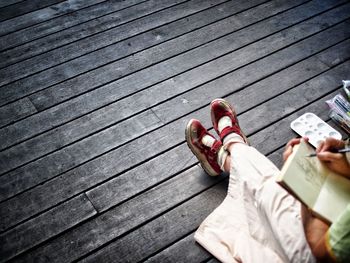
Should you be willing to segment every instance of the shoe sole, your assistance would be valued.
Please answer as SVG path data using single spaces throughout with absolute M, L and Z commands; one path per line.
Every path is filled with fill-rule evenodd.
M 198 150 L 194 146 L 191 141 L 191 130 L 190 128 L 192 124 L 193 120 L 190 120 L 186 127 L 185 132 L 186 141 L 188 146 L 192 152 L 197 158 L 199 161 L 201 166 L 205 171 L 208 175 L 213 176 L 217 176 L 219 175 L 216 171 L 212 169 L 210 164 L 209 163 L 206 159 L 205 155 Z
M 210 105 L 211 113 L 211 118 L 213 126 L 214 127 L 213 119 L 214 119 L 212 108 L 212 104 L 216 102 L 220 102 L 224 104 L 232 111 L 234 116 L 237 121 L 238 126 L 239 126 L 239 122 L 235 111 L 233 108 L 226 100 L 222 99 L 216 99 L 212 101 Z M 249 145 L 249 143 L 248 139 L 242 130 L 243 129 L 239 129 L 241 130 L 241 133 L 245 142 Z

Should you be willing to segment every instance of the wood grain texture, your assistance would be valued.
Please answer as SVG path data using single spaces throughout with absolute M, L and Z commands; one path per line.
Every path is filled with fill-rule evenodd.
M 172 179 L 161 185 L 150 190 L 139 196 L 112 209 L 96 218 L 81 225 L 57 238 L 48 244 L 39 247 L 19 258 L 17 262 L 25 262 L 29 260 L 37 262 L 42 262 L 49 259 L 50 262 L 69 261 L 80 258 L 90 251 L 97 248 L 103 244 L 116 238 L 123 236 L 140 224 L 157 216 L 166 212 L 181 203 L 201 192 L 207 188 L 217 183 L 219 178 L 212 178 L 204 175 L 202 169 L 196 166 L 184 173 Z M 224 182 L 214 189 L 199 196 L 196 200 L 199 200 L 202 196 L 202 202 L 190 201 L 198 203 L 197 210 L 188 210 L 189 206 L 184 205 L 179 211 L 175 210 L 171 215 L 177 214 L 190 224 L 196 225 L 223 199 L 227 185 Z M 196 214 L 197 221 L 188 222 L 189 216 L 192 212 Z M 159 220 L 173 217 L 161 216 Z M 163 231 L 168 229 L 164 226 Z M 75 249 L 78 244 L 79 249 Z M 73 244 L 69 242 L 74 240 Z
M 8 76 L 12 81 L 0 88 L 0 241 L 0 261 L 23 262 L 217 262 L 214 258 L 194 241 L 193 235 L 201 222 L 226 196 L 227 174 L 212 178 L 206 175 L 184 141 L 184 128 L 189 119 L 197 118 L 213 133 L 208 105 L 216 97 L 224 97 L 236 108 L 242 129 L 249 136 L 250 143 L 280 167 L 282 163 L 281 155 L 287 141 L 297 135 L 289 127 L 290 122 L 305 112 L 311 111 L 330 123 L 326 101 L 341 91 L 341 80 L 347 77 L 350 67 L 349 2 L 344 0 L 287 1 L 283 0 L 214 1 L 180 0 L 83 1 L 79 0 L 66 1 L 39 8 L 37 0 L 22 2 L 21 11 L 28 7 L 28 13 L 0 22 L 1 30 L 12 32 L 0 38 L 1 45 L 10 59 L 0 60 L 3 72 L 13 67 Z M 48 9 L 65 3 L 60 12 Z M 7 7 L 14 8 L 17 0 L 13 1 Z M 50 0 L 43 0 L 40 5 L 48 4 Z M 5 39 L 11 40 L 6 48 Z M 350 136 L 343 131 L 344 138 Z
M 28 13 L 1 22 L 0 32 L 0 36 L 5 35 L 10 33 L 42 22 L 65 14 L 69 13 L 88 6 L 104 1 L 105 0 L 75 0 L 65 1 L 47 0 L 42 1 L 36 1 L 37 3 L 50 1 L 54 1 L 58 2 L 57 4 Z M 31 1 L 25 1 L 28 5 L 32 5 Z M 19 3 L 21 6 L 23 3 Z M 12 9 L 12 6 L 8 7 Z M 16 13 L 16 10 L 13 11 Z
M 54 130 L 47 134 L 11 149 L 3 153 L 4 165 L 11 165 L 11 162 L 19 164 L 19 158 L 12 159 L 11 157 L 13 152 L 19 151 L 23 153 L 20 157 L 35 158 L 35 154 L 25 154 L 26 149 L 42 154 L 50 150 L 50 146 L 44 142 L 55 141 L 50 134 L 54 134 L 55 137 L 64 135 L 62 134 L 67 134 L 72 137 L 71 142 L 80 138 L 75 138 L 71 135 L 76 134 L 82 137 L 88 132 L 88 129 L 92 129 L 89 134 L 93 133 L 93 127 L 100 129 L 103 124 L 99 120 L 106 121 L 106 125 L 110 125 L 112 121 L 115 122 L 120 120 L 120 118 L 115 119 L 114 114 L 118 112 L 118 115 L 122 118 L 127 117 L 132 113 L 145 109 L 153 104 L 160 103 L 162 99 L 166 99 L 173 95 L 176 95 L 176 92 L 180 93 L 185 89 L 181 87 L 181 82 L 176 83 L 172 82 L 168 81 L 129 98 L 123 101 L 94 112 L 94 113 L 82 118 L 80 121 L 69 124 Z M 50 124 L 49 118 L 57 123 L 59 120 L 59 112 L 66 116 L 67 109 L 68 105 L 76 110 L 72 113 L 77 113 L 77 105 L 71 103 L 75 101 L 70 101 L 70 102 L 57 108 L 52 109 L 48 112 L 37 115 L 23 121 L 28 125 L 36 127 L 29 130 L 17 130 L 21 133 L 28 133 L 40 128 L 41 124 L 35 121 L 41 119 L 41 123 L 46 126 Z M 163 89 L 164 98 L 161 96 L 152 102 L 149 99 L 149 94 Z M 93 104 L 85 102 L 81 103 L 81 100 L 77 100 L 80 105 L 80 109 L 85 110 L 87 109 L 86 105 L 93 106 Z M 203 59 L 206 53 L 211 54 L 210 50 L 205 49 L 195 56 Z M 10 127 L 3 130 L 13 138 L 15 135 L 13 127 Z M 169 92 L 164 92 L 164 89 L 174 88 L 176 86 L 173 93 Z M 64 139 L 61 137 L 62 142 L 68 143 L 70 139 Z M 56 144 L 52 144 L 50 145 L 58 149 L 60 146 Z M 98 125 L 94 125 L 91 120 L 97 120 Z M 174 61 L 180 64 L 185 59 L 181 57 L 181 62 Z M 132 101 L 138 101 L 138 105 L 134 105 Z M 212 50 L 217 49 L 217 45 L 211 48 Z M 79 129 L 83 123 L 84 125 L 84 129 Z M 86 120 L 90 120 L 90 124 L 87 124 Z M 31 145 L 31 147 L 26 147 L 27 143 Z M 44 121 L 44 116 L 49 117 Z M 238 47 L 242 44 L 238 41 Z M 35 145 L 40 148 L 35 149 Z M 190 53 L 187 57 L 194 54 Z M 93 117 L 98 115 L 98 118 Z M 96 95 L 92 97 L 96 98 Z M 19 122 L 17 125 L 20 126 Z M 11 132 L 5 131 L 10 130 Z M 110 119 L 108 124 L 108 119 Z M 73 129 L 77 131 L 72 131 Z
M 23 79 L 25 77 L 78 57 L 110 45 L 134 35 L 170 22 L 209 7 L 215 1 L 211 0 L 192 0 L 195 2 L 185 2 L 176 6 L 156 12 L 154 16 L 145 16 L 133 22 L 133 25 L 125 24 L 91 36 L 73 43 L 68 44 L 61 48 L 46 52 L 41 55 L 36 56 L 32 59 L 22 61 L 22 63 L 14 64 L 0 70 L 0 85 L 2 86 L 19 79 Z M 35 67 L 28 68 L 28 65 L 32 65 L 33 63 L 38 65 Z M 156 4 L 153 9 L 157 6 Z M 168 0 L 166 1 L 173 2 Z
M 314 58 L 311 58 L 303 62 L 297 64 L 292 67 L 274 75 L 266 79 L 259 84 L 254 84 L 253 86 L 246 89 L 241 92 L 237 93 L 233 96 L 233 101 L 244 101 L 239 98 L 249 97 L 253 97 L 253 94 L 259 89 L 263 89 L 267 83 L 277 88 L 275 90 L 271 88 L 271 93 L 263 93 L 267 96 L 254 96 L 254 100 L 250 100 L 250 104 L 246 101 L 244 105 L 237 103 L 236 107 L 239 111 L 246 110 L 255 105 L 261 103 L 265 100 L 278 94 L 278 92 L 282 92 L 289 89 L 301 81 L 320 73 L 328 68 Z M 33 180 L 38 180 L 38 177 L 34 175 L 35 174 L 48 174 L 48 172 L 41 172 L 36 168 L 29 168 L 32 166 L 28 166 L 24 168 L 1 178 L 2 184 L 2 194 L 10 193 L 10 189 L 14 192 L 13 184 L 18 185 L 18 189 L 23 189 L 24 182 L 30 183 Z M 327 60 L 335 60 L 342 61 L 338 57 L 345 59 L 348 53 L 348 44 L 345 43 L 320 53 Z M 250 81 L 254 82 L 255 78 L 259 78 L 261 71 L 256 71 L 256 76 L 250 74 L 250 76 L 254 78 Z M 54 163 L 50 165 L 46 161 L 46 165 L 42 165 L 41 169 L 47 169 L 47 167 L 52 167 Z M 25 174 L 29 175 L 31 172 L 34 176 L 28 177 L 25 181 L 23 175 Z M 231 81 L 226 84 L 222 83 L 221 87 L 230 86 L 232 82 Z M 16 184 L 14 180 L 17 173 L 19 176 Z M 179 138 L 182 138 L 182 132 L 179 130 Z M 265 65 L 264 61 L 261 61 L 261 68 Z M 248 66 L 246 75 L 250 72 L 250 68 Z M 281 79 L 285 79 L 283 83 L 279 83 Z M 109 160 L 108 156 L 102 160 Z M 113 157 L 119 159 L 122 157 Z M 279 61 L 278 57 L 275 61 Z M 54 160 L 58 157 L 56 157 L 51 160 Z M 108 170 L 106 166 L 106 173 Z M 176 118 L 177 114 L 173 117 Z
M 123 34 L 129 34 L 126 38 L 131 37 L 135 34 L 142 33 L 147 25 L 142 21 L 137 20 L 132 24 L 139 23 L 131 27 L 134 29 L 129 31 L 130 25 L 124 25 L 124 30 L 119 32 L 117 27 L 115 30 L 117 35 L 119 35 L 115 45 L 110 47 L 106 47 L 107 51 L 113 51 L 116 53 L 110 52 L 110 56 L 118 58 L 123 57 L 128 54 L 141 50 L 149 46 L 149 41 L 154 44 L 160 43 L 187 32 L 186 29 L 190 30 L 199 26 L 207 24 L 207 19 L 203 17 L 195 19 L 185 18 L 180 20 L 178 26 L 174 26 L 172 23 L 168 26 L 161 23 L 169 19 L 166 13 L 161 20 L 159 17 L 155 20 L 161 28 L 156 28 L 148 33 L 146 32 L 138 37 L 123 41 Z M 64 71 L 64 67 L 60 66 L 50 69 L 27 78 L 26 81 L 22 80 L 14 82 L 9 85 L 4 86 L 0 95 L 0 103 L 3 104 L 23 96 L 42 90 L 67 79 L 76 76 L 78 70 L 83 70 L 87 71 L 89 66 L 84 63 L 80 63 L 82 59 L 71 60 L 66 67 L 72 69 Z M 91 74 L 85 74 L 77 79 L 68 80 L 69 83 L 60 84 L 55 88 L 60 90 L 62 94 L 62 98 L 68 98 L 65 94 L 71 90 L 70 86 L 76 89 L 79 87 L 84 90 L 105 84 L 116 78 L 121 78 L 120 71 L 113 72 L 120 67 L 115 64 L 111 64 L 96 69 L 92 72 L 99 73 L 91 77 L 87 77 Z M 107 56 L 99 56 L 104 61 L 110 61 Z M 81 81 L 85 79 L 85 84 L 80 82 L 78 86 L 74 84 L 77 80 Z M 47 96 L 41 96 L 37 103 L 45 98 Z M 96 63 L 102 63 L 95 59 L 89 58 Z M 103 82 L 97 85 L 96 79 Z M 154 18 L 154 15 L 149 18 L 146 17 L 142 20 Z M 206 17 L 210 17 L 215 20 L 216 15 L 212 17 L 207 15 Z M 103 74 L 108 69 L 109 74 Z M 153 25 L 148 25 L 151 30 Z M 15 93 L 12 88 L 17 88 Z M 99 53 L 104 52 L 103 48 Z M 108 32 L 104 33 L 108 36 Z M 31 83 L 36 85 L 28 85 Z M 120 54 L 118 50 L 122 51 Z M 72 65 L 71 68 L 67 66 Z M 145 42 L 146 46 L 142 43 Z
M 5 67 L 10 65 L 30 58 L 31 59 L 24 63 L 29 63 L 42 60 L 42 57 L 36 58 L 31 58 L 33 57 L 68 44 L 119 26 L 137 19 L 151 14 L 163 9 L 168 8 L 184 1 L 185 0 L 173 1 L 157 1 L 153 0 L 144 2 L 137 0 L 142 3 L 134 5 L 137 1 L 128 2 L 129 8 L 122 8 L 123 6 L 127 6 L 125 2 L 116 6 L 111 6 L 112 9 L 122 10 L 100 17 L 93 19 L 84 23 L 79 21 L 78 25 L 73 27 L 67 28 L 58 32 L 31 42 L 1 53 L 0 56 L 3 62 L 0 62 L 0 68 Z M 51 52 L 48 57 L 55 57 Z M 84 15 L 83 20 L 88 19 Z M 78 42 L 77 46 L 82 46 Z M 64 52 L 64 49 L 60 51 L 60 53 Z M 41 68 L 45 68 L 44 64 Z M 74 13 L 75 18 L 77 14 Z M 142 28 L 140 28 L 141 33 Z M 106 2 L 101 3 L 105 4 Z
M 13 1 L 8 1 L 10 5 L 0 9 L 0 22 L 28 13 L 32 12 L 36 10 L 41 9 L 45 7 L 59 3 L 65 1 L 63 0 L 42 0 L 38 1 L 16 1 L 19 2 Z
M 0 51 L 11 49 L 17 46 L 21 45 L 21 48 L 30 46 L 30 44 L 26 45 L 24 44 L 53 34 L 57 32 L 62 31 L 80 24 L 84 24 L 87 28 L 89 20 L 100 19 L 105 19 L 105 16 L 113 13 L 133 5 L 143 2 L 144 0 L 115 1 L 114 1 L 108 0 L 92 6 L 87 7 L 59 17 L 28 27 L 0 37 Z M 1 61 L 2 65 L 10 64 L 9 60 L 5 61 Z M 21 55 L 16 53 L 14 59 Z M 0 55 L 3 57 L 4 53 Z M 18 51 L 21 49 L 15 49 Z
M 208 252 L 197 243 L 195 242 L 194 237 L 194 233 L 191 233 L 184 238 L 167 248 L 161 251 L 155 255 L 148 258 L 145 262 L 150 263 L 165 262 L 163 263 L 182 262 L 204 262 L 212 257 Z
M 15 122 L 17 120 L 31 115 L 37 112 L 36 108 L 35 107 L 29 98 L 24 98 L 14 102 L 13 104 L 4 106 L 0 108 L 0 127 L 2 127 L 10 124 Z
M 21 2 L 26 1 L 24 0 L 1 0 L 0 3 L 0 8 L 15 4 Z
M 0 249 L 0 261 L 3 262 L 28 249 L 44 241 L 50 237 L 70 228 L 82 221 L 96 214 L 96 211 L 86 196 L 81 195 L 66 202 L 60 206 L 49 211 L 33 219 L 28 221 L 23 224 L 4 233 L 0 234 L 0 240 L 2 245 Z
M 51 109 L 47 112 L 44 112 L 33 117 L 17 123 L 18 127 L 31 123 L 35 121 L 36 125 L 32 125 L 33 129 L 27 130 L 17 129 L 15 125 L 0 132 L 5 139 L 7 134 L 11 134 L 11 138 L 7 137 L 6 142 L 3 147 L 9 146 L 12 140 L 18 141 L 32 135 L 39 131 L 39 129 L 43 130 L 44 126 L 48 126 L 53 127 L 60 123 L 60 118 L 73 118 L 73 116 L 67 116 L 67 114 L 77 114 L 79 109 L 82 115 L 87 111 L 97 107 L 96 103 L 103 104 L 110 103 L 111 100 L 119 98 L 125 94 L 124 92 L 131 92 L 141 86 L 136 83 L 141 80 L 141 74 L 146 78 L 152 77 L 149 82 L 144 81 L 142 85 L 149 85 L 157 81 L 156 77 L 162 74 L 168 73 L 165 67 L 166 63 L 176 63 L 180 69 L 185 67 L 183 70 L 211 58 L 213 53 L 219 55 L 223 53 L 239 47 L 245 44 L 245 42 L 240 42 L 240 39 L 246 39 L 237 33 L 225 38 L 205 47 L 195 50 L 153 67 L 137 75 L 137 77 L 133 75 L 127 78 L 123 79 L 119 82 L 108 85 L 105 88 L 96 90 L 95 92 L 89 93 L 84 96 L 68 102 Z M 168 81 L 155 87 L 148 91 L 148 93 L 153 92 L 161 88 L 164 90 L 164 86 L 171 87 L 175 85 L 179 86 L 174 79 L 169 79 Z M 254 56 L 254 53 L 249 55 L 252 49 L 238 51 L 243 58 L 247 52 L 249 56 Z M 235 44 L 231 46 L 229 50 L 223 48 L 226 43 L 235 39 Z M 261 34 L 267 34 L 266 30 L 262 30 L 261 27 L 257 27 L 255 32 L 263 31 Z M 74 107 L 75 111 L 66 112 L 67 107 Z M 168 67 L 168 71 L 174 72 L 174 67 Z M 219 64 L 225 59 L 220 59 L 215 63 Z M 261 35 L 258 34 L 256 37 L 252 36 L 252 41 Z M 212 62 L 206 66 L 209 68 L 214 63 Z M 47 116 L 53 120 L 49 121 L 44 116 Z M 220 75 L 216 71 L 211 74 Z M 99 96 L 100 100 L 95 100 L 96 96 Z M 175 79 L 181 81 L 181 76 Z M 20 138 L 16 139 L 16 132 Z M 230 57 L 237 55 L 234 52 Z M 183 87 L 179 92 L 186 90 Z M 41 120 L 40 124 L 35 120 Z M 188 75 L 193 71 L 184 74 Z M 125 88 L 130 86 L 129 90 Z M 174 92 L 168 94 L 171 96 Z M 191 60 L 187 59 L 191 56 Z M 142 97 L 141 93 L 138 97 Z M 51 114 L 55 111 L 55 115 Z M 206 81 L 203 78 L 202 82 Z M 268 38 L 266 42 L 270 40 Z M 219 50 L 217 53 L 215 50 Z M 108 97 L 106 93 L 108 91 Z

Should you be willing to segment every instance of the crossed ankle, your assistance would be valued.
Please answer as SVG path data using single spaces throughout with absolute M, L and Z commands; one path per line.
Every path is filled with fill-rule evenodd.
M 223 139 L 223 143 L 224 149 L 228 149 L 229 145 L 233 143 L 246 143 L 244 139 L 239 134 L 235 133 L 231 133 L 229 134 Z

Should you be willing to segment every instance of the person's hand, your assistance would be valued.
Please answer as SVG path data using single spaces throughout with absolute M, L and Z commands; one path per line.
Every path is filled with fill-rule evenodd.
M 345 146 L 345 142 L 340 140 L 339 140 L 329 137 L 324 141 L 320 143 L 316 150 L 317 155 L 318 159 L 324 163 L 329 169 L 337 173 L 345 176 L 349 178 L 350 178 L 350 165 L 346 158 L 345 154 L 339 153 L 333 153 L 332 151 L 344 148 Z
M 302 137 L 304 138 L 296 138 L 292 139 L 286 144 L 284 153 L 283 154 L 283 160 L 286 161 L 291 154 L 292 154 L 294 145 L 295 145 L 299 144 L 301 140 L 305 140 L 307 143 L 308 139 L 307 137 Z

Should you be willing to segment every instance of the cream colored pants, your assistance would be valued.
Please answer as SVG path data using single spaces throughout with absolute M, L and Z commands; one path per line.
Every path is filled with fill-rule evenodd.
M 217 208 L 204 220 L 195 234 L 195 239 L 199 243 L 218 259 L 223 262 L 261 262 L 265 263 L 276 262 L 316 262 L 305 238 L 300 213 L 300 203 L 290 195 L 274 181 L 275 175 L 279 173 L 278 168 L 263 155 L 254 148 L 241 143 L 236 143 L 233 147 L 228 193 L 221 205 Z

